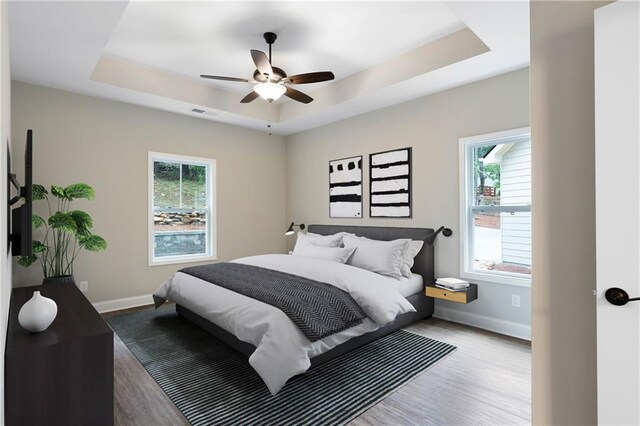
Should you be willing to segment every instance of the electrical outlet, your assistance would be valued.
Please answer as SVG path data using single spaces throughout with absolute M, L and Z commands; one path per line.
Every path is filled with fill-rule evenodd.
M 80 281 L 78 285 L 79 289 L 83 292 L 87 292 L 88 290 L 88 281 Z
M 512 294 L 511 301 L 513 307 L 520 308 L 521 306 L 521 302 L 520 295 L 514 294 Z

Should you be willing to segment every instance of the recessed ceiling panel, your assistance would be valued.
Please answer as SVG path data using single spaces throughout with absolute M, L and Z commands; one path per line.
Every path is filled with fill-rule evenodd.
M 268 31 L 276 32 L 278 38 L 273 47 L 273 64 L 283 69 L 290 75 L 307 72 L 327 70 L 333 71 L 338 80 L 462 28 L 465 24 L 442 2 L 131 2 L 123 14 L 105 49 L 104 54 L 196 80 L 201 73 L 246 78 L 251 77 L 255 68 L 249 53 L 249 49 L 268 50 L 261 34 Z M 206 84 L 245 93 L 251 87 L 247 84 L 212 81 Z
M 195 116 L 193 108 L 206 110 L 199 118 L 264 130 L 267 122 L 274 122 L 274 133 L 289 134 L 527 66 L 529 61 L 528 24 L 528 1 L 437 2 L 433 1 L 409 2 L 314 2 L 292 1 L 275 2 L 93 1 L 12 1 L 9 5 L 10 58 L 12 79 L 25 82 Z M 273 53 L 273 64 L 292 74 L 329 70 L 335 73 L 336 81 L 303 85 L 298 88 L 316 99 L 312 104 L 289 103 L 284 97 L 272 104 L 259 100 L 246 105 L 239 102 L 253 88 L 245 83 L 228 83 L 198 78 L 200 73 L 247 78 L 254 72 L 249 49 L 268 50 L 261 34 L 271 30 L 279 35 Z

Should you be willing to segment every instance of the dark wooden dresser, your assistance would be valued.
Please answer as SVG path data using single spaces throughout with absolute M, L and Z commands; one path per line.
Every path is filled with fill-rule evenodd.
M 74 284 L 51 284 L 13 289 L 10 306 L 5 358 L 5 419 L 7 425 L 113 425 L 113 332 L 91 304 Z M 40 290 L 42 295 L 54 300 L 58 307 L 57 317 L 48 329 L 40 333 L 33 334 L 23 329 L 18 322 L 18 313 L 23 304 L 30 299 L 34 290 Z

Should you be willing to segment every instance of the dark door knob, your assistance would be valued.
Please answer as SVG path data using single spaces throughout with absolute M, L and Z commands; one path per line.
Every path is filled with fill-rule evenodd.
M 640 297 L 633 298 L 629 298 L 628 293 L 624 290 L 620 288 L 610 288 L 606 290 L 605 295 L 606 300 L 612 304 L 617 306 L 621 306 L 626 304 L 631 301 L 636 301 L 640 300 Z

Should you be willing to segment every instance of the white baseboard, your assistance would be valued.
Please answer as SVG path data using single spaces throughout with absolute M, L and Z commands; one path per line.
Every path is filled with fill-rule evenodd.
M 131 297 L 93 303 L 94 308 L 100 313 L 108 312 L 136 307 L 153 304 L 153 299 L 151 294 L 144 295 Z
M 490 317 L 473 313 L 436 306 L 434 312 L 434 317 L 479 328 L 510 336 L 531 341 L 531 326 L 524 324 L 509 321 Z M 144 295 L 93 303 L 93 305 L 98 312 L 102 313 L 148 305 L 153 303 L 152 294 Z
M 531 326 L 524 324 L 495 318 L 468 312 L 435 306 L 434 317 L 479 328 L 510 336 L 531 341 Z

